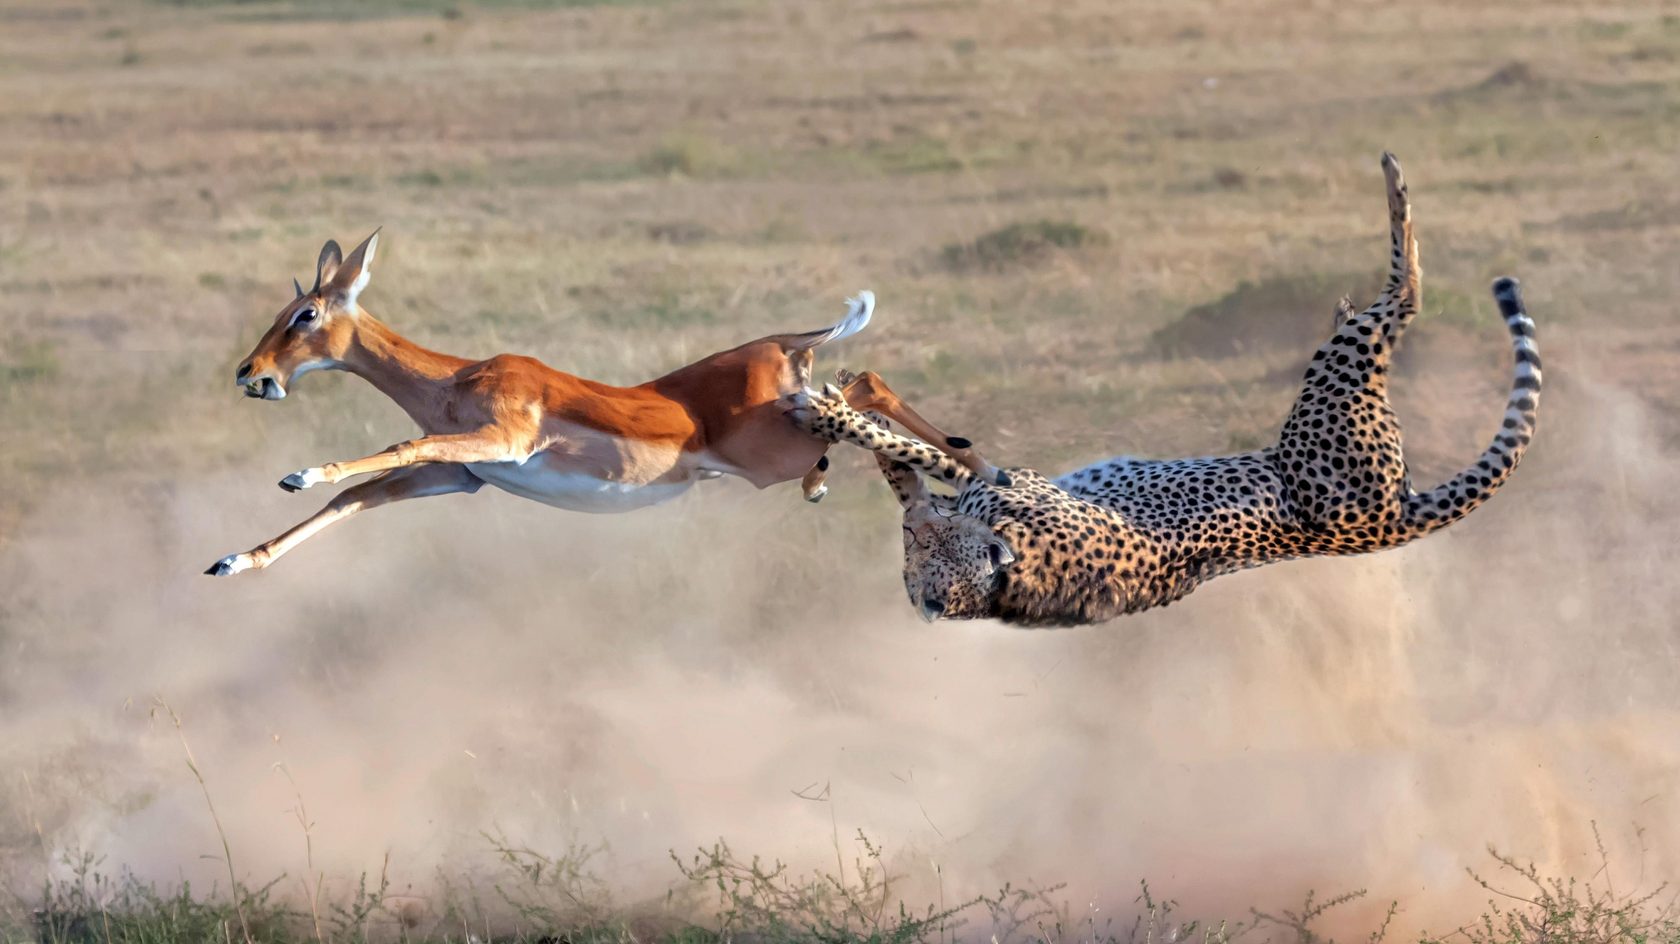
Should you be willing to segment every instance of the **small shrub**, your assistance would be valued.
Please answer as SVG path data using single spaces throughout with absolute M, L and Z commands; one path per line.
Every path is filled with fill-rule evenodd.
M 1617 891 L 1612 881 L 1609 859 L 1600 840 L 1598 847 L 1601 867 L 1589 881 L 1541 876 L 1534 862 L 1523 863 L 1489 845 L 1488 852 L 1498 866 L 1496 873 L 1519 883 L 1520 891 L 1505 891 L 1470 867 L 1465 870 L 1481 887 L 1496 895 L 1479 921 L 1440 937 L 1424 936 L 1419 944 L 1444 944 L 1452 940 L 1468 944 L 1675 944 L 1680 941 L 1680 921 L 1675 912 L 1675 895 L 1667 893 L 1667 883 L 1648 891 Z
M 682 876 L 695 888 L 715 891 L 717 932 L 724 939 L 831 942 L 859 941 L 915 943 L 947 940 L 946 936 L 963 923 L 960 914 L 988 900 L 978 897 L 950 907 L 914 912 L 890 893 L 894 879 L 882 861 L 882 850 L 860 832 L 856 838 L 863 852 L 853 862 L 852 875 L 794 873 L 782 862 L 767 863 L 756 856 L 743 861 L 722 841 L 708 849 L 701 849 L 686 863 L 673 852 L 672 858 Z
M 720 143 L 700 135 L 690 134 L 677 134 L 666 138 L 642 157 L 638 165 L 646 172 L 666 176 L 679 175 L 693 177 L 714 176 L 726 173 L 736 165 L 736 158 L 732 151 Z
M 948 268 L 959 271 L 999 271 L 1038 262 L 1054 251 L 1075 249 L 1100 243 L 1101 237 L 1080 224 L 1062 221 L 1040 220 L 1033 222 L 1017 222 L 987 233 L 971 242 L 947 245 L 942 252 L 942 259 Z
M 716 234 L 711 228 L 700 223 L 691 221 L 674 221 L 670 222 L 652 224 L 646 227 L 646 235 L 651 241 L 679 245 L 688 245 L 708 241 L 715 238 Z

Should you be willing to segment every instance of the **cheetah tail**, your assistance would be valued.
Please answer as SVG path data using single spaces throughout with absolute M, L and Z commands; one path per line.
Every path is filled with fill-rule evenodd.
M 1517 280 L 1508 277 L 1495 280 L 1491 290 L 1510 331 L 1515 361 L 1513 385 L 1500 431 L 1478 461 L 1446 483 L 1430 491 L 1406 497 L 1404 521 L 1414 536 L 1429 533 L 1460 519 L 1488 499 L 1503 484 L 1520 461 L 1534 434 L 1541 383 L 1541 362 L 1534 340 L 1534 325 L 1524 308 Z
M 848 312 L 842 320 L 828 327 L 805 333 L 785 335 L 776 338 L 787 351 L 809 350 L 825 343 L 850 336 L 863 330 L 871 319 L 875 305 L 875 297 L 873 291 L 863 290 L 854 298 L 848 300 Z

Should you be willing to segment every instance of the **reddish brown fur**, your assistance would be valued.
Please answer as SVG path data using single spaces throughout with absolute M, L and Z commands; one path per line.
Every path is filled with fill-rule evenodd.
M 477 362 L 421 348 L 373 318 L 357 304 L 377 245 L 377 232 L 341 261 L 337 244 L 328 242 L 319 259 L 316 286 L 287 304 L 236 374 L 248 395 L 279 400 L 300 370 L 343 369 L 362 376 L 404 409 L 424 434 L 373 455 L 299 471 L 280 482 L 291 491 L 370 473 L 377 477 L 345 491 L 318 514 L 270 542 L 213 564 L 208 573 L 227 574 L 263 567 L 320 529 L 370 506 L 427 495 L 475 491 L 486 482 L 537 500 L 582 510 L 617 511 L 663 500 L 713 473 L 737 474 L 760 488 L 802 477 L 807 499 L 821 498 L 828 443 L 805 434 L 785 417 L 783 399 L 809 385 L 815 347 L 840 329 L 766 337 L 716 354 L 635 387 L 617 387 L 558 371 L 530 357 L 506 353 Z M 874 408 L 943 443 L 946 438 L 895 401 L 882 406 L 873 390 L 859 393 Z M 958 456 L 982 473 L 994 471 L 966 449 Z

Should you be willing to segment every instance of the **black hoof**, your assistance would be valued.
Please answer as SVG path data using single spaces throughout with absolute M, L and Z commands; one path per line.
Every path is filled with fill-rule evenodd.
M 972 441 L 963 437 L 951 436 L 947 438 L 947 444 L 950 448 L 959 449 L 969 449 L 973 445 Z
M 998 487 L 1003 487 L 1005 488 L 1013 486 L 1013 480 L 1006 472 L 999 470 L 995 478 L 994 484 Z
M 288 492 L 297 492 L 301 490 L 298 486 L 293 485 L 284 479 L 278 483 L 279 487 Z
M 229 574 L 229 566 L 223 561 L 219 561 L 203 572 L 206 575 L 221 576 Z

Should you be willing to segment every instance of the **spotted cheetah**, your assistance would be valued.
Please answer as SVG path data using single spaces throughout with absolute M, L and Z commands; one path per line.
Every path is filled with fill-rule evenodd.
M 817 436 L 872 448 L 904 510 L 905 588 L 925 619 L 995 618 L 1025 625 L 1084 625 L 1174 602 L 1210 578 L 1263 564 L 1307 556 L 1357 554 L 1403 544 L 1457 521 L 1491 497 L 1516 467 L 1533 435 L 1541 378 L 1540 360 L 1516 280 L 1502 277 L 1491 288 L 1513 342 L 1514 379 L 1501 429 L 1478 460 L 1443 485 L 1421 494 L 1413 490 L 1403 457 L 1399 423 L 1386 395 L 1394 348 L 1419 309 L 1420 274 L 1406 186 L 1397 160 L 1386 152 L 1381 160 L 1387 183 L 1392 239 L 1391 272 L 1379 299 L 1359 313 L 1343 300 L 1333 337 L 1313 354 L 1301 391 L 1274 446 L 1232 456 L 1175 460 L 1109 459 L 1051 480 L 1031 469 L 1008 469 L 1011 488 L 979 481 L 937 449 L 887 430 L 849 405 L 836 388 L 793 395 L 787 404 L 794 421 Z M 954 484 L 955 495 L 933 494 L 923 475 Z

